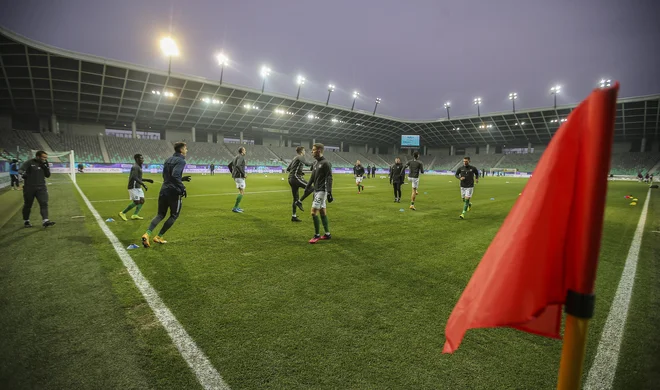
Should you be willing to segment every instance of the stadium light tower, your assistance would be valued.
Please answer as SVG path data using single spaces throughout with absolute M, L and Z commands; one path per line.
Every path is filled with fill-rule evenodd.
M 359 97 L 359 93 L 358 91 L 354 91 L 353 94 L 353 98 L 354 98 L 351 110 L 352 112 L 354 109 L 355 103 L 357 98 Z
M 171 65 L 173 56 L 179 56 L 179 51 L 175 41 L 170 37 L 165 37 L 160 40 L 160 47 L 164 54 L 169 57 L 168 72 L 168 77 L 171 72 Z
M 373 115 L 375 115 L 378 105 L 381 103 L 381 98 L 376 98 L 374 112 L 373 110 Z
M 335 85 L 331 84 L 329 84 L 328 87 L 328 95 L 326 103 L 326 107 L 329 103 L 331 93 L 335 90 Z
M 298 90 L 296 100 L 298 100 L 300 95 L 301 87 L 305 82 L 306 81 L 305 77 L 304 77 L 300 75 L 297 78 Z
M 609 79 L 601 79 L 599 83 L 600 88 L 604 88 L 612 86 L 611 85 L 611 80 Z
M 550 89 L 550 94 L 553 95 L 554 99 L 554 107 L 556 110 L 557 104 L 557 93 L 558 95 L 561 91 L 561 86 L 557 85 Z
M 447 119 L 450 120 L 450 115 L 449 110 L 451 106 L 451 104 L 449 101 L 445 103 L 444 106 L 447 112 Z
M 509 98 L 512 102 L 513 108 L 513 112 L 515 115 L 515 100 L 516 100 L 518 96 L 517 93 L 514 92 L 509 94 Z
M 220 53 L 216 55 L 216 59 L 221 67 L 220 81 L 219 82 L 221 85 L 223 81 L 223 75 L 225 66 L 228 65 L 229 60 L 227 56 L 223 53 Z
M 261 69 L 260 73 L 262 78 L 263 78 L 262 88 L 261 92 L 263 93 L 265 88 L 265 83 L 267 78 L 270 74 L 271 70 L 269 67 L 265 66 L 264 65 Z
M 474 103 L 477 107 L 478 113 L 478 117 L 480 117 L 480 105 L 482 101 L 482 99 L 480 98 L 475 98 L 474 101 Z

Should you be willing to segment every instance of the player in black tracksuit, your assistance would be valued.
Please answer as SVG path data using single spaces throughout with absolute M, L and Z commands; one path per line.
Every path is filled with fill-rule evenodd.
M 374 178 L 375 178 L 376 168 L 375 164 L 374 166 L 371 167 L 371 177 Z
M 302 198 L 299 197 L 299 189 L 301 188 L 305 189 L 308 183 L 303 179 L 303 166 L 311 167 L 313 165 L 308 163 L 304 160 L 305 150 L 303 146 L 299 146 L 295 149 L 297 154 L 293 159 L 285 171 L 289 172 L 288 181 L 292 191 L 293 200 L 292 207 L 292 213 L 291 222 L 303 222 L 296 216 L 296 208 L 299 208 L 303 212 L 304 210 L 302 201 L 313 192 L 311 191 L 305 191 Z
M 353 171 L 354 175 L 358 189 L 358 194 L 360 194 L 364 189 L 364 185 L 361 184 L 365 173 L 365 169 L 362 165 L 360 161 L 361 160 L 357 160 L 355 166 L 354 164 Z
M 29 219 L 32 206 L 36 197 L 40 207 L 40 211 L 43 221 L 41 226 L 45 227 L 54 226 L 55 222 L 49 220 L 48 215 L 48 201 L 49 197 L 45 179 L 50 177 L 51 173 L 49 164 L 47 160 L 47 153 L 44 151 L 38 151 L 35 158 L 27 161 L 23 163 L 19 171 L 22 175 L 24 179 L 24 187 L 23 191 L 24 203 L 23 212 L 24 226 L 27 228 L 32 227 Z
M 400 203 L 401 196 L 401 184 L 403 183 L 405 176 L 405 168 L 401 162 L 400 158 L 397 157 L 395 160 L 395 164 L 390 167 L 389 178 L 390 184 L 392 184 L 394 188 L 395 203 Z
M 479 182 L 479 172 L 477 168 L 470 165 L 470 157 L 465 156 L 463 160 L 463 166 L 459 167 L 455 173 L 455 177 L 460 180 L 461 194 L 463 202 L 463 210 L 459 217 L 461 219 L 465 219 L 465 213 L 471 210 L 472 205 L 471 200 L 473 194 L 474 184 Z
M 186 165 L 185 158 L 187 151 L 186 143 L 182 142 L 175 142 L 174 147 L 175 153 L 165 161 L 163 168 L 163 183 L 159 194 L 158 203 L 158 214 L 151 222 L 150 226 L 142 237 L 143 247 L 150 248 L 149 236 L 156 227 L 165 217 L 169 208 L 170 216 L 162 227 L 158 235 L 153 238 L 154 242 L 162 244 L 168 243 L 162 237 L 172 226 L 178 217 L 182 206 L 182 198 L 187 197 L 186 188 L 182 181 L 190 182 L 191 176 L 181 176 Z

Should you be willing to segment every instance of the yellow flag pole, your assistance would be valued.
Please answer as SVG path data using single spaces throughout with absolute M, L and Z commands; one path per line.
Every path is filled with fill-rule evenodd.
M 583 366 L 586 347 L 587 334 L 589 319 L 585 318 L 581 318 L 568 314 L 566 318 L 566 324 L 564 334 L 564 339 L 561 358 L 557 388 L 559 390 L 579 390 L 581 385 Z

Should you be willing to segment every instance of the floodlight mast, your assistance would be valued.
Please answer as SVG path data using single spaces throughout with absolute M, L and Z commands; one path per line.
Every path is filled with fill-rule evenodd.
M 269 67 L 265 66 L 263 66 L 260 73 L 263 79 L 262 88 L 261 92 L 264 93 L 266 80 L 267 78 L 270 74 L 271 70 Z
M 373 110 L 373 115 L 375 115 L 378 105 L 381 103 L 381 98 L 377 97 L 379 98 L 376 98 L 374 112 Z
M 219 84 L 222 84 L 223 80 L 223 76 L 225 65 L 228 65 L 229 60 L 227 56 L 223 53 L 219 53 L 216 57 L 220 66 L 221 66 L 221 72 L 220 77 Z
M 171 69 L 172 57 L 179 55 L 179 51 L 175 41 L 170 37 L 165 37 L 160 40 L 160 47 L 164 54 L 169 57 L 168 66 L 168 77 L 171 73 Z
M 328 87 L 328 95 L 326 103 L 326 107 L 329 103 L 331 93 L 335 90 L 335 85 L 331 84 L 329 84 Z
M 446 110 L 447 114 L 447 119 L 450 120 L 450 115 L 449 110 L 451 106 L 451 104 L 449 101 L 445 103 L 444 106 Z
M 478 116 L 479 118 L 480 116 L 480 105 L 482 101 L 482 99 L 478 97 L 473 100 L 474 104 L 477 106 Z
M 353 111 L 355 106 L 356 99 L 359 97 L 359 93 L 358 91 L 354 91 L 353 96 L 354 99 L 352 104 L 351 111 Z
M 518 95 L 518 94 L 514 92 L 509 94 L 509 98 L 512 102 L 513 108 L 513 112 L 515 115 L 515 100 L 517 99 Z
M 557 85 L 555 86 L 553 86 L 550 90 L 550 94 L 553 95 L 554 105 L 554 109 L 556 109 L 557 105 L 557 94 L 559 94 L 561 90 L 561 86 Z
M 297 78 L 298 89 L 297 93 L 296 100 L 300 100 L 299 99 L 301 88 L 301 86 L 305 83 L 306 79 L 302 76 L 300 74 Z

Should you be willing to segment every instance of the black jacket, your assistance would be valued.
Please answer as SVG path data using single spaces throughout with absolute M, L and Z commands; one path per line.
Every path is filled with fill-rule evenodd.
M 176 153 L 167 159 L 164 164 L 163 171 L 163 183 L 161 189 L 161 193 L 169 193 L 167 194 L 175 193 L 182 196 L 186 189 L 182 181 L 182 175 L 186 164 L 184 155 Z
M 391 166 L 390 169 L 389 175 L 390 183 L 395 184 L 399 184 L 403 183 L 405 176 L 405 168 L 403 164 L 399 163 Z
M 45 179 L 50 177 L 51 175 L 49 164 L 41 161 L 41 159 L 36 158 L 25 161 L 18 172 L 23 175 L 24 181 L 24 187 L 45 187 L 46 183 Z

